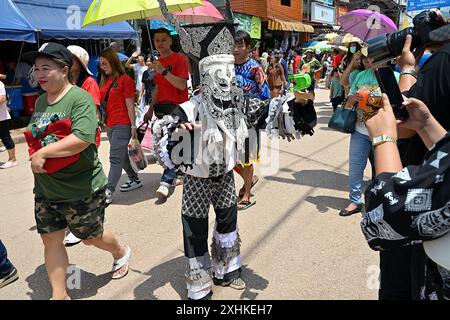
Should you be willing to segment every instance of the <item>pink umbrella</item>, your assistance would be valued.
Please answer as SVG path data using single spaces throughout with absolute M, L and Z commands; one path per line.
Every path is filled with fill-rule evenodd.
M 196 7 L 173 13 L 179 22 L 191 24 L 208 23 L 213 23 L 219 21 L 224 20 L 224 18 L 214 5 L 209 2 L 210 1 L 203 0 L 203 5 Z M 163 16 L 156 16 L 147 18 L 150 20 L 165 20 Z
M 378 12 L 364 9 L 359 9 L 357 10 L 353 10 L 342 16 L 338 17 L 338 20 L 341 25 L 343 30 L 356 36 L 366 42 L 367 40 L 382 34 L 394 32 L 398 30 L 394 22 L 388 17 Z

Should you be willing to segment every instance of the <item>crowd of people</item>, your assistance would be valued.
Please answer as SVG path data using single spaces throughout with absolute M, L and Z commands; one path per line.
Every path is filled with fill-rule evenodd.
M 249 122 L 252 108 L 270 110 L 275 104 L 288 102 L 295 79 L 289 75 L 300 73 L 310 75 L 311 85 L 304 90 L 311 94 L 311 104 L 318 80 L 325 78 L 333 111 L 339 107 L 355 108 L 358 119 L 349 145 L 349 204 L 338 213 L 346 217 L 366 210 L 361 227 L 371 248 L 380 251 L 380 299 L 419 299 L 450 298 L 450 271 L 425 255 L 421 242 L 441 237 L 450 230 L 449 165 L 449 138 L 450 118 L 445 106 L 449 93 L 450 40 L 444 37 L 420 70 L 410 49 L 411 37 L 407 38 L 402 56 L 397 59 L 399 71 L 394 74 L 406 97 L 403 107 L 409 112 L 409 119 L 398 124 L 387 96 L 382 94 L 375 75 L 374 60 L 358 40 L 349 42 L 345 53 L 336 47 L 331 54 L 293 48 L 290 52 L 271 51 L 256 59 L 251 57 L 250 36 L 241 30 L 225 42 L 219 35 L 233 27 L 218 23 L 216 27 L 199 33 L 196 39 L 202 50 L 195 50 L 182 41 L 184 54 L 173 52 L 170 32 L 165 29 L 156 29 L 154 39 L 158 57 L 137 52 L 123 65 L 114 49 L 109 47 L 100 54 L 100 82 L 95 81 L 88 67 L 89 55 L 82 47 L 47 43 L 37 51 L 24 54 L 23 60 L 33 66 L 33 77 L 42 91 L 27 129 L 34 183 L 36 226 L 45 248 L 44 257 L 54 300 L 69 300 L 65 283 L 68 258 L 66 247 L 80 242 L 110 252 L 113 258 L 111 278 L 120 279 L 128 274 L 131 249 L 129 245 L 122 244 L 112 232 L 103 228 L 106 207 L 111 204 L 123 169 L 129 178 L 118 190 L 125 193 L 142 187 L 138 172 L 131 166 L 128 151 L 129 139 L 137 139 L 137 128 L 141 122 L 153 121 L 169 141 L 176 131 L 190 132 L 192 140 L 210 151 L 208 161 L 193 157 L 190 166 L 177 163 L 171 151 L 176 145 L 169 143 L 166 147 L 165 167 L 156 194 L 163 203 L 174 186 L 184 184 L 181 207 L 188 299 L 211 299 L 213 284 L 241 290 L 247 287 L 242 276 L 237 211 L 253 207 L 252 189 L 259 180 L 254 170 L 260 158 L 259 119 L 270 117 L 270 113 Z M 0 136 L 10 158 L 1 167 L 16 167 L 15 148 L 6 123 L 9 118 L 3 84 L 0 80 Z M 0 240 L 0 288 L 18 279 L 17 271 L 7 257 L 6 249 Z M 106 115 L 104 124 L 109 142 L 110 174 L 105 174 L 98 155 L 100 140 L 99 115 Z M 199 88 L 190 95 L 188 89 L 191 68 L 187 57 L 199 63 Z M 216 218 L 210 254 L 208 250 L 208 216 L 211 203 L 215 210 Z M 363 177 L 368 159 L 372 165 L 372 181 L 363 199 Z M 163 7 L 163 12 L 182 38 L 191 36 Z M 367 116 L 368 97 L 381 99 L 377 113 Z M 243 179 L 243 186 L 237 193 L 234 184 L 234 171 Z M 133 69 L 137 79 L 127 76 L 125 68 Z M 194 130 L 200 130 L 203 136 L 197 140 Z M 249 131 L 255 131 L 257 139 L 251 139 Z M 47 132 L 54 132 L 51 138 L 44 138 Z

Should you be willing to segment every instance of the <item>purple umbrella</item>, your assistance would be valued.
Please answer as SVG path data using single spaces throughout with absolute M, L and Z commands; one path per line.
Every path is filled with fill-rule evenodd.
M 366 42 L 367 40 L 382 34 L 396 32 L 398 29 L 394 22 L 388 17 L 378 12 L 364 9 L 360 9 L 356 10 L 353 10 L 342 16 L 338 17 L 338 20 L 343 30 L 356 36 Z

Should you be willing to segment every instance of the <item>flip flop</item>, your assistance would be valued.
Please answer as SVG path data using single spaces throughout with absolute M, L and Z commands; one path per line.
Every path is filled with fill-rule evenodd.
M 252 179 L 251 189 L 256 185 L 259 180 L 259 177 L 256 175 L 255 174 L 252 178 Z M 244 194 L 245 190 L 245 186 L 243 186 L 239 191 L 238 196 L 239 194 L 239 198 L 242 198 Z
M 240 211 L 245 210 L 251 207 L 255 204 L 256 204 L 256 201 L 253 202 L 249 201 L 244 201 L 242 200 L 237 203 L 237 206 L 241 205 L 243 207 L 239 208 L 238 206 L 237 210 Z
M 125 246 L 126 250 L 126 254 L 121 258 L 117 260 L 114 260 L 111 273 L 112 272 L 113 273 L 118 270 L 125 266 L 125 270 L 123 273 L 116 276 L 113 275 L 111 278 L 117 280 L 115 279 L 120 279 L 126 276 L 128 272 L 129 266 L 129 262 L 131 255 L 131 250 L 129 246 Z

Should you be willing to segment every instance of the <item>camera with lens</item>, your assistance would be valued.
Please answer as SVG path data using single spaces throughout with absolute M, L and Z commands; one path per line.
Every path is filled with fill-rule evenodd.
M 369 56 L 374 59 L 374 63 L 380 65 L 400 55 L 401 55 L 407 35 L 412 35 L 412 40 L 411 51 L 428 46 L 435 43 L 430 38 L 430 34 L 432 31 L 445 25 L 446 23 L 442 16 L 439 12 L 427 10 L 420 13 L 414 17 L 413 22 L 414 27 L 407 28 L 395 33 L 380 35 L 369 40 L 368 41 L 369 49 L 368 47 Z

